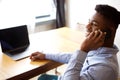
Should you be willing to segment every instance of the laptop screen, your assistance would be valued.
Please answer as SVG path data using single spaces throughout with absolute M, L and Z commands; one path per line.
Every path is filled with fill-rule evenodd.
M 12 53 L 10 54 L 15 53 L 19 53 L 25 50 L 29 45 L 29 39 L 28 34 L 27 25 L 22 25 L 20 26 L 13 27 L 11 28 L 1 29 L 0 32 L 0 40 L 2 52 L 7 53 Z

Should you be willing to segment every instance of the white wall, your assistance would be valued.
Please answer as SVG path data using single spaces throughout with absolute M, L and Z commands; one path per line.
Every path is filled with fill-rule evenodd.
M 75 27 L 77 22 L 81 23 L 82 24 L 86 24 L 87 23 L 89 18 L 93 11 L 96 4 L 107 4 L 111 5 L 115 7 L 119 10 L 120 10 L 120 0 L 68 0 L 70 1 L 67 0 L 68 6 L 68 12 L 69 10 L 68 14 L 69 16 L 68 17 L 68 21 L 69 21 L 67 25 L 69 25 L 71 27 Z

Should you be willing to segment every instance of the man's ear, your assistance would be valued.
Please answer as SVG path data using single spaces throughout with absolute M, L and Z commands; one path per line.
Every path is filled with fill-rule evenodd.
M 106 40 L 110 39 L 112 35 L 111 36 L 112 31 L 109 29 L 104 31 L 105 32 L 106 32 L 105 40 Z
M 107 40 L 113 38 L 115 36 L 116 30 L 114 27 L 109 27 L 111 28 L 107 28 L 107 29 L 103 31 L 107 33 L 106 34 L 105 40 Z

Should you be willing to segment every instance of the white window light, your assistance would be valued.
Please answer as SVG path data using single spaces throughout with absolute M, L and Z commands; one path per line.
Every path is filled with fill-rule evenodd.
M 5 27 L 5 26 L 9 27 L 17 25 L 26 24 L 30 24 L 34 26 L 35 22 L 44 21 L 45 19 L 48 20 L 46 17 L 45 14 L 46 15 L 50 15 L 49 19 L 56 19 L 55 18 L 55 6 L 53 4 L 53 0 L 1 0 L 0 3 L 0 28 Z M 40 20 L 40 18 L 38 17 L 42 16 L 43 16 Z M 43 18 L 44 16 L 46 18 Z

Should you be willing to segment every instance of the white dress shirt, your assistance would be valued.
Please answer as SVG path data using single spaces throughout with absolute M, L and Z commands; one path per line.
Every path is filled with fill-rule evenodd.
M 56 61 L 63 63 L 68 63 L 68 65 L 67 69 L 64 74 L 60 77 L 59 78 L 58 80 L 117 80 L 118 74 L 118 63 L 116 54 L 118 51 L 117 47 L 111 48 L 103 47 L 101 47 L 96 50 L 88 51 L 90 52 L 86 53 L 82 51 L 78 50 L 72 53 L 73 54 L 66 53 L 68 54 L 64 53 L 55 53 L 57 54 L 50 53 L 46 53 L 46 59 L 48 59 Z

